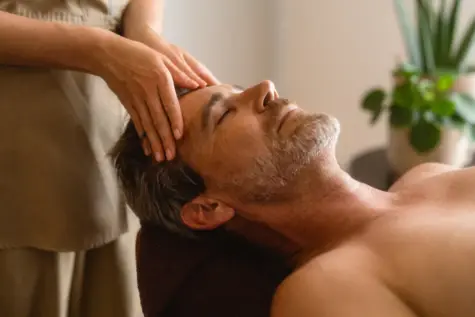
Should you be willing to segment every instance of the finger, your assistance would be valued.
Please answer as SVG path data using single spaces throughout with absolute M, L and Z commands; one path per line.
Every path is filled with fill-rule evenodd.
M 144 138 L 143 138 L 142 142 L 142 146 L 146 149 L 146 153 L 148 153 L 147 156 L 151 154 L 152 152 L 152 150 L 150 142 L 148 138 L 146 137 Z
M 159 86 L 158 86 L 163 108 L 166 113 L 172 128 L 175 139 L 180 139 L 183 133 L 183 118 L 180 105 L 176 93 L 174 83 L 178 83 L 177 79 L 180 75 L 180 70 L 170 63 L 170 67 L 167 72 L 164 72 L 164 76 L 159 80 Z
M 172 73 L 172 76 L 175 83 L 177 85 L 184 88 L 195 89 L 199 87 L 200 87 L 199 83 L 193 80 L 185 73 L 180 69 L 172 62 L 170 60 L 166 59 L 165 61 L 164 59 L 164 64 L 168 70 L 168 71 Z
M 160 162 L 164 159 L 164 154 L 161 142 L 152 120 L 150 113 L 147 106 L 145 102 L 134 96 L 134 102 L 135 108 L 140 116 L 140 120 L 145 131 L 147 135 L 147 138 L 150 143 L 151 148 L 154 154 L 156 160 Z
M 151 154 L 152 152 L 151 146 L 146 133 L 145 130 L 140 137 L 140 141 L 141 145 L 144 149 L 145 152 L 147 156 Z
M 174 65 L 178 68 L 194 81 L 198 83 L 200 87 L 204 87 L 207 86 L 207 82 L 203 80 L 200 76 L 195 73 L 192 69 L 186 62 L 183 57 L 183 59 L 178 59 L 174 60 Z
M 150 112 L 152 116 L 152 120 L 160 138 L 163 148 L 166 160 L 172 160 L 175 156 L 175 140 L 172 134 L 172 131 L 170 127 L 170 123 L 167 114 L 164 109 L 161 101 L 160 104 L 150 108 Z M 156 88 L 155 91 L 151 90 L 147 96 L 148 104 L 154 103 L 159 93 Z
M 197 74 L 209 85 L 216 85 L 220 84 L 219 80 L 202 64 L 199 62 L 192 56 L 188 53 L 184 53 L 184 58 L 186 62 L 196 74 Z

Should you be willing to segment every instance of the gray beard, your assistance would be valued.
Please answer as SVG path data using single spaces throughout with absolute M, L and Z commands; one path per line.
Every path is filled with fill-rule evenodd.
M 288 198 L 290 192 L 289 188 L 299 179 L 299 174 L 307 167 L 313 163 L 318 156 L 328 153 L 327 149 L 335 145 L 340 129 L 338 121 L 334 118 L 326 115 L 307 115 L 291 136 L 285 139 L 278 139 L 272 136 L 268 136 L 269 151 L 271 155 L 256 158 L 253 165 L 245 174 L 235 175 L 224 185 L 226 190 L 238 199 L 243 204 L 266 204 L 284 201 Z

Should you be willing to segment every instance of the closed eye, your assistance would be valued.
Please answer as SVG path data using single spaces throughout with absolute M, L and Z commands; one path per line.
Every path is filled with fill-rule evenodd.
M 218 120 L 216 124 L 216 125 L 220 125 L 226 117 L 230 114 L 231 114 L 231 113 L 233 109 L 229 109 L 229 107 L 222 115 Z

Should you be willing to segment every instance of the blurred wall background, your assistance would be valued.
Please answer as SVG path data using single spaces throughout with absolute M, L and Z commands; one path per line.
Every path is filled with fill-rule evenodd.
M 171 42 L 181 46 L 189 51 L 209 67 L 222 81 L 248 86 L 265 79 L 273 79 L 281 96 L 297 101 L 300 107 L 313 111 L 333 113 L 340 121 L 343 127 L 336 155 L 344 168 L 354 156 L 371 148 L 384 145 L 386 134 L 386 125 L 384 121 L 373 127 L 368 126 L 368 115 L 359 110 L 359 102 L 363 93 L 373 85 L 390 86 L 390 72 L 397 60 L 404 58 L 404 49 L 393 9 L 393 0 L 188 0 L 165 0 L 165 13 L 164 34 Z M 461 8 L 464 16 L 462 27 L 466 26 L 467 18 L 475 14 L 475 1 L 466 0 Z M 409 5 L 414 0 L 406 0 Z

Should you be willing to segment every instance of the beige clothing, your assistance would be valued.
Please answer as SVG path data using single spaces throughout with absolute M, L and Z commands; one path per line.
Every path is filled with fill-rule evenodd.
M 120 193 L 112 164 L 107 156 L 107 152 L 118 138 L 127 119 L 125 110 L 103 80 L 91 75 L 77 72 L 36 68 L 0 66 L 0 317 L 142 317 L 136 277 L 135 250 L 137 219 L 126 208 Z M 108 3 L 98 0 L 0 0 L 0 10 L 36 19 L 64 22 L 111 29 L 123 6 L 118 0 Z
M 102 79 L 88 74 L 57 70 L 0 66 L 0 248 L 34 247 L 45 250 L 60 251 L 76 251 L 102 245 L 115 239 L 128 230 L 130 214 L 126 209 L 118 187 L 113 167 L 106 154 L 118 138 L 126 121 L 126 111 Z M 124 4 L 113 0 L 108 3 L 101 0 L 0 0 L 0 9 L 32 18 L 95 26 L 109 29 L 113 27 L 112 20 L 117 19 Z
M 124 7 L 127 0 L 0 0 L 0 11 L 4 11 L 18 15 L 41 20 L 60 22 L 82 25 L 111 29 L 113 28 L 115 21 L 120 15 L 120 10 Z
M 130 232 L 111 243 L 101 247 L 87 251 L 58 253 L 39 250 L 30 248 L 6 250 L 0 250 L 0 316 L 5 317 L 136 317 L 143 316 L 138 295 L 134 256 L 134 244 L 136 232 Z

